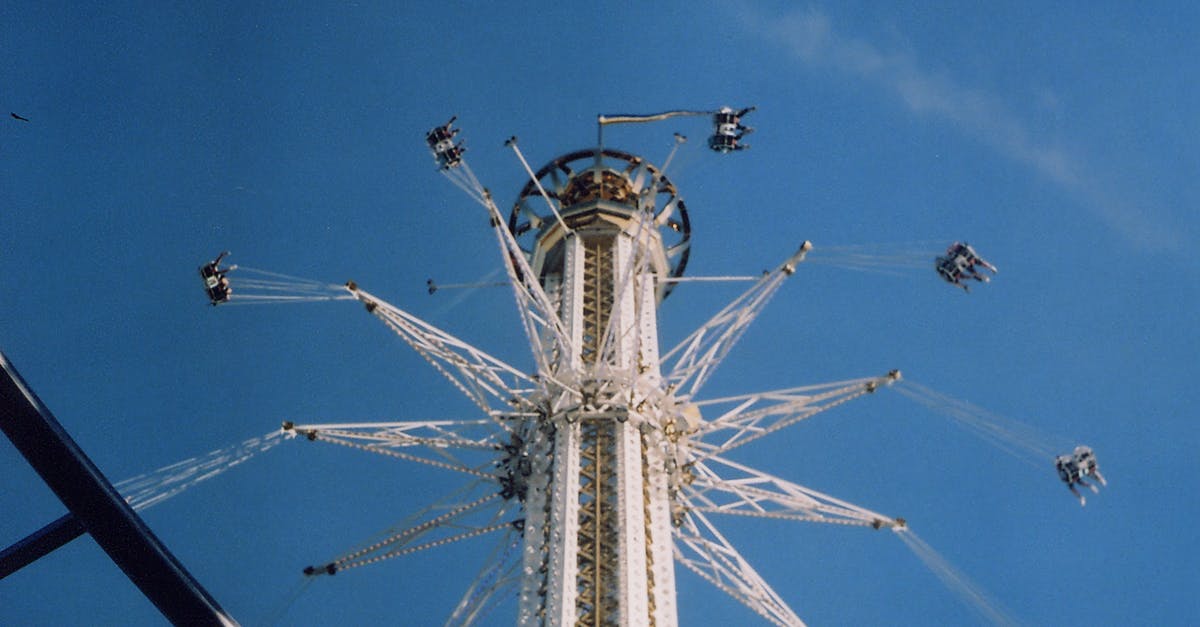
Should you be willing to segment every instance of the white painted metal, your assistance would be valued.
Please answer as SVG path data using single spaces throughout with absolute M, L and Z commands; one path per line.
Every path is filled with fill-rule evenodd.
M 766 274 L 749 289 L 663 356 L 663 362 L 671 366 L 667 380 L 680 392 L 681 396 L 694 397 L 716 368 L 786 279 L 795 272 L 797 264 L 803 260 L 811 245 L 806 240 L 798 251 L 773 271 Z
M 632 389 L 626 382 L 616 396 L 624 398 L 626 420 L 615 425 L 617 432 L 618 498 L 618 554 L 620 625 L 643 623 L 649 619 L 649 604 L 655 590 L 655 583 L 647 568 L 648 543 L 654 539 L 646 533 L 645 507 L 649 504 L 645 491 L 643 466 L 646 462 L 642 449 L 642 437 L 639 427 L 644 421 L 631 407 Z M 611 364 L 614 373 L 627 381 L 627 374 L 641 357 L 638 318 L 644 305 L 636 294 L 637 259 L 646 257 L 638 254 L 634 240 L 622 232 L 614 239 L 611 276 L 614 280 L 614 300 L 604 344 L 615 349 L 605 361 Z
M 785 602 L 723 536 L 702 512 L 691 512 L 676 534 L 676 558 L 678 562 L 716 587 L 733 597 L 770 622 L 781 626 L 796 627 L 804 624 Z
M 484 488 L 467 490 L 440 511 L 401 533 L 395 544 L 358 551 L 334 564 L 361 564 L 498 530 L 507 517 L 524 540 L 517 551 L 510 536 L 495 554 L 512 555 L 512 567 L 484 568 L 493 582 L 472 584 L 451 619 L 468 625 L 503 585 L 517 589 L 519 625 L 648 625 L 674 627 L 678 622 L 674 563 L 679 563 L 776 625 L 801 625 L 800 619 L 716 529 L 710 518 L 721 516 L 755 517 L 898 529 L 905 524 L 727 459 L 723 454 L 898 380 L 899 374 L 709 400 L 696 398 L 703 385 L 811 246 L 807 243 L 660 359 L 656 308 L 685 265 L 688 239 L 668 245 L 662 233 L 689 229 L 685 207 L 661 172 L 633 155 L 605 150 L 603 160 L 586 151 L 564 155 L 536 175 L 537 203 L 519 201 L 512 219 L 529 213 L 533 245 L 523 249 L 517 235 L 466 165 L 443 171 L 487 210 L 533 352 L 536 374 L 527 374 L 351 285 L 349 291 L 485 412 L 486 420 L 304 425 L 289 428 L 292 433 L 480 476 Z M 491 519 L 477 519 L 483 504 L 502 503 Z M 442 538 L 415 545 L 416 537 L 437 530 Z M 401 450 L 423 446 L 435 457 L 419 457 Z M 534 214 L 543 201 L 553 215 Z
M 437 370 L 445 376 L 466 396 L 486 413 L 493 416 L 498 414 L 492 403 L 495 399 L 506 405 L 528 407 L 530 376 L 405 311 L 371 295 L 351 283 L 346 286 L 354 296 L 364 303 L 368 311 L 383 321 Z
M 548 551 L 549 569 L 545 576 L 547 593 L 544 610 L 533 608 L 521 608 L 522 615 L 544 613 L 548 625 L 573 625 L 576 612 L 578 532 L 579 528 L 577 504 L 579 487 L 580 449 L 580 430 L 578 422 L 570 423 L 563 422 L 558 426 L 550 483 L 547 488 L 551 502 Z M 574 500 L 576 507 L 568 507 Z

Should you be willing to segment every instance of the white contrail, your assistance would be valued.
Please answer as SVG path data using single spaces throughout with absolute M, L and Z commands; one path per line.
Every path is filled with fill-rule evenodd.
M 1182 252 L 1182 240 L 1176 231 L 1155 222 L 1142 208 L 1114 196 L 1111 185 L 1085 167 L 1085 160 L 1037 137 L 1022 120 L 1007 107 L 999 97 L 958 83 L 949 77 L 921 66 L 913 54 L 906 51 L 884 49 L 867 41 L 837 31 L 825 13 L 809 7 L 781 16 L 748 15 L 744 21 L 750 29 L 787 48 L 797 60 L 810 67 L 826 68 L 873 84 L 888 92 L 913 113 L 940 119 L 1006 157 L 1026 166 L 1070 193 L 1098 217 L 1134 244 L 1175 252 Z

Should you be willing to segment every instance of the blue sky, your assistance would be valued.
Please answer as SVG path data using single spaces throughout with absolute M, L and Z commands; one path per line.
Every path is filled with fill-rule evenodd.
M 472 406 L 357 304 L 207 307 L 194 268 L 224 249 L 236 263 L 334 283 L 349 280 L 523 368 L 532 364 L 507 291 L 425 294 L 425 278 L 467 283 L 490 275 L 500 263 L 482 210 L 438 175 L 422 141 L 425 130 L 458 114 L 474 171 L 506 207 L 525 180 L 504 139 L 516 134 L 534 167 L 561 153 L 594 145 L 596 114 L 757 105 L 748 152 L 720 157 L 702 150 L 703 121 L 610 128 L 605 142 L 661 162 L 676 130 L 692 138 L 673 177 L 692 212 L 692 276 L 753 273 L 781 262 L 805 238 L 817 248 L 928 246 L 929 261 L 951 240 L 966 239 L 1001 269 L 994 282 L 966 294 L 939 282 L 931 268 L 882 275 L 808 263 L 783 288 L 705 389 L 710 397 L 903 371 L 909 379 L 1065 440 L 1093 445 L 1110 485 L 1081 509 L 1046 466 L 1030 468 L 900 394 L 880 392 L 738 451 L 746 463 L 863 506 L 907 519 L 920 536 L 1025 624 L 1186 624 L 1198 620 L 1195 446 L 1198 264 L 1190 249 L 1200 227 L 1199 9 L 1190 4 L 1024 3 L 980 9 L 947 2 L 900 8 L 863 3 L 668 3 L 634 11 L 625 4 L 358 4 L 245 6 L 109 3 L 103 8 L 12 1 L 0 7 L 0 107 L 31 120 L 0 119 L 0 253 L 5 265 L 0 347 L 103 471 L 114 481 L 266 433 L 283 421 L 473 418 Z M 303 566 L 336 557 L 459 484 L 433 470 L 296 440 L 144 513 L 148 524 L 242 624 L 439 623 L 451 610 L 492 545 L 467 543 L 315 581 L 289 603 Z M 968 624 L 982 620 L 887 532 L 732 519 L 721 529 L 809 624 Z M 158 624 L 162 619 L 90 540 L 82 539 L 0 583 L 0 622 L 25 625 Z M 0 542 L 8 545 L 62 514 L 63 508 L 6 442 L 0 442 Z M 671 346 L 741 289 L 696 284 L 678 288 L 660 311 L 662 345 Z M 752 614 L 689 574 L 679 572 L 682 624 L 750 623 Z M 489 624 L 511 624 L 511 608 L 499 608 Z

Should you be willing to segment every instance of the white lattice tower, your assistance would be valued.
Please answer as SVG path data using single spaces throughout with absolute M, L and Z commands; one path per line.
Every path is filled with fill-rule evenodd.
M 473 624 L 505 590 L 517 589 L 521 625 L 676 625 L 675 561 L 775 625 L 803 625 L 797 615 L 716 528 L 713 518 L 729 516 L 812 522 L 904 531 L 904 519 L 893 519 L 774 476 L 727 457 L 733 451 L 898 380 L 899 373 L 711 399 L 699 398 L 703 385 L 812 246 L 808 241 L 776 268 L 750 280 L 752 285 L 671 349 L 659 354 L 656 308 L 682 277 L 689 256 L 690 222 L 685 205 L 661 170 L 630 153 L 598 148 L 564 154 L 534 173 L 512 139 L 508 142 L 530 176 L 506 220 L 464 160 L 448 123 L 427 136 L 444 175 L 486 208 L 536 364 L 533 373 L 517 368 L 348 282 L 345 288 L 484 413 L 481 419 L 297 425 L 285 422 L 284 432 L 464 474 L 472 481 L 451 499 L 414 514 L 411 525 L 324 564 L 303 569 L 310 576 L 327 575 L 485 535 L 504 533 L 498 549 L 466 592 L 446 624 Z
M 568 177 L 555 186 L 554 198 L 561 220 L 545 228 L 537 237 L 531 264 L 548 296 L 556 303 L 570 341 L 568 347 L 548 342 L 555 384 L 547 385 L 544 421 L 530 445 L 530 456 L 536 460 L 526 499 L 526 534 L 520 616 L 522 625 L 676 625 L 671 515 L 665 433 L 671 414 L 658 366 L 656 308 L 673 267 L 655 221 L 655 203 L 662 179 L 637 160 L 611 151 L 602 157 L 575 153 L 547 166 Z M 571 164 L 591 160 L 591 166 L 574 173 Z

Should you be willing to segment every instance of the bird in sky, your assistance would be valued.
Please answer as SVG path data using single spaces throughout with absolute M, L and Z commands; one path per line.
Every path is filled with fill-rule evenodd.
M 10 112 L 11 117 L 17 120 L 25 122 L 29 122 L 30 120 L 26 118 L 21 116 L 14 112 Z

